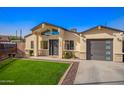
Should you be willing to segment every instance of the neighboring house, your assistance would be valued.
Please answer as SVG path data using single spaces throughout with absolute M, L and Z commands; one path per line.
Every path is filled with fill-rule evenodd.
M 9 36 L 0 35 L 0 42 L 10 42 Z
M 24 48 L 25 50 L 25 45 L 24 40 L 20 40 L 16 39 L 18 40 L 14 39 L 14 41 L 11 37 L 13 36 L 10 36 L 0 35 L 0 59 L 6 57 L 11 54 L 16 54 L 17 57 L 24 57 L 25 53 Z
M 25 52 L 27 56 L 46 56 L 63 58 L 63 54 L 67 52 L 73 52 L 76 58 L 82 59 L 93 60 L 104 60 L 111 61 L 122 62 L 123 60 L 123 31 L 117 29 L 109 28 L 111 27 L 99 26 L 95 27 L 83 32 L 77 33 L 79 32 L 73 31 L 68 30 L 62 27 L 47 23 L 42 23 L 32 29 L 32 33 L 26 36 L 25 37 Z
M 10 43 L 10 39 L 9 36 L 0 35 L 0 61 L 3 57 L 4 58 L 8 57 L 9 54 L 16 53 L 16 44 L 11 42 Z

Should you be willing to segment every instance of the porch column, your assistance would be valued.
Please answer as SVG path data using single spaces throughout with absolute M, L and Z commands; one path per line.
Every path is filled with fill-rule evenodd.
M 38 33 L 35 33 L 36 39 L 35 37 L 34 44 L 34 56 L 38 56 Z
M 59 39 L 59 58 L 62 58 L 63 50 L 63 36 L 64 32 L 63 34 L 64 30 L 63 32 L 60 28 L 58 28 L 59 34 L 60 32 Z
M 62 52 L 63 47 L 62 49 L 63 45 L 62 47 L 62 41 L 63 41 L 61 37 L 59 37 L 59 58 L 62 58 L 62 54 L 63 50 Z

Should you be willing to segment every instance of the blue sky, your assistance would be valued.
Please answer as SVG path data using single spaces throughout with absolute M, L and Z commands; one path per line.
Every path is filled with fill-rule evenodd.
M 39 8 L 29 8 L 31 7 L 25 8 L 5 8 L 1 7 L 0 10 L 0 34 L 5 35 L 15 35 L 16 30 L 17 30 L 19 35 L 19 31 L 21 28 L 23 32 L 23 36 L 28 34 L 31 33 L 30 29 L 42 22 L 47 22 L 61 26 L 62 26 L 68 29 L 75 28 L 77 28 L 79 32 L 82 31 L 83 31 L 97 25 L 107 25 L 107 26 L 119 29 L 124 30 L 124 8 L 109 8 L 105 7 L 101 8 L 97 7 L 91 8 L 93 7 L 88 8 L 80 7 L 71 8 L 73 7 L 57 8 L 58 7 L 50 8 L 52 7 L 46 8 L 43 7 Z

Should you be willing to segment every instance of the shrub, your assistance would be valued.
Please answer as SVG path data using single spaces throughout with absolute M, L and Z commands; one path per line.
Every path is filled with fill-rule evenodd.
M 70 51 L 64 51 L 63 54 L 63 58 L 69 59 L 70 58 L 74 58 L 75 57 L 74 52 Z
M 33 56 L 34 53 L 33 50 L 30 50 L 30 56 Z

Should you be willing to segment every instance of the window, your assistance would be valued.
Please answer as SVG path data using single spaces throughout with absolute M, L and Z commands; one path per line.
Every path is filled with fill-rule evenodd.
M 72 40 L 65 40 L 65 49 L 68 50 L 74 50 L 74 41 Z
M 110 55 L 112 53 L 110 51 L 106 51 L 106 55 Z
M 106 56 L 106 60 L 111 60 L 111 57 L 110 56 Z
M 107 49 L 111 49 L 111 46 L 110 45 L 106 45 L 105 48 Z
M 50 30 L 48 30 L 46 31 L 41 33 L 41 35 L 50 35 Z
M 41 41 L 41 49 L 48 49 L 48 41 Z
M 46 36 L 51 35 L 59 35 L 59 34 L 58 30 L 53 29 L 51 30 L 46 30 L 46 31 L 41 33 L 41 35 L 48 35 Z
M 31 41 L 31 49 L 35 48 L 34 47 L 34 41 Z
M 53 29 L 51 32 L 52 35 L 59 35 L 59 32 L 57 30 Z
M 111 41 L 108 40 L 104 43 L 108 44 L 111 44 Z

